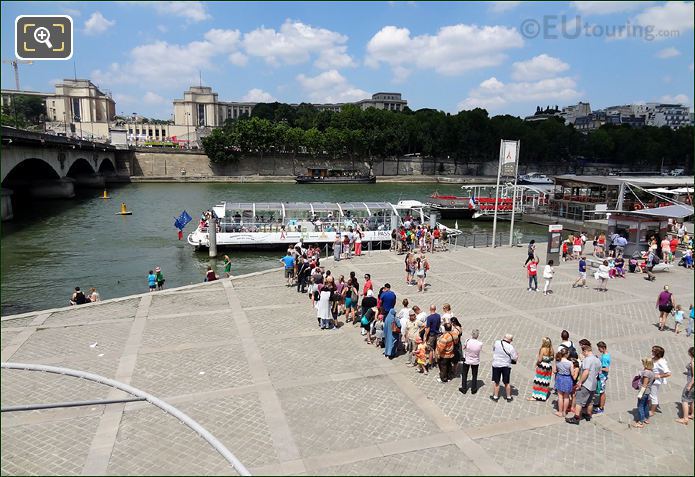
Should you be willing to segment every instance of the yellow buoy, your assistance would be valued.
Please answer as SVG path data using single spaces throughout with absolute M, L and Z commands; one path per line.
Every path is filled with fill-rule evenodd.
M 122 203 L 121 204 L 121 208 L 120 212 L 117 212 L 116 215 L 132 215 L 132 212 L 127 210 L 127 208 L 125 202 L 124 202 Z
M 103 195 L 101 198 L 104 199 L 111 199 L 111 198 L 108 194 L 106 190 L 104 190 Z

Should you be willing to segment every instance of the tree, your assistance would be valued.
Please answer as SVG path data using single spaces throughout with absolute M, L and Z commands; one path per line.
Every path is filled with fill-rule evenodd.
M 323 152 L 324 148 L 323 134 L 316 128 L 312 128 L 304 132 L 304 143 L 309 152 L 313 157 L 317 157 L 319 155 Z

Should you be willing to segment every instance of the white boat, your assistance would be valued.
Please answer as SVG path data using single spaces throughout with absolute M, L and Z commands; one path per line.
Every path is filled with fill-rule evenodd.
M 362 243 L 390 241 L 392 229 L 396 228 L 408 220 L 423 224 L 429 223 L 429 218 L 425 213 L 427 206 L 421 202 L 408 200 L 393 204 L 388 202 L 314 203 L 303 202 L 289 203 L 238 203 L 222 202 L 211 209 L 219 220 L 216 241 L 218 247 L 255 248 L 270 248 L 297 244 L 301 239 L 307 244 L 333 244 L 337 235 L 342 236 L 358 226 L 363 232 Z M 188 243 L 197 248 L 208 248 L 210 244 L 207 223 L 202 218 L 197 228 L 187 238 Z M 449 234 L 455 234 L 459 232 L 437 223 L 440 228 L 446 229 Z
M 551 185 L 554 183 L 552 179 L 543 174 L 532 172 L 527 174 L 518 176 L 518 183 L 521 184 L 549 185 Z

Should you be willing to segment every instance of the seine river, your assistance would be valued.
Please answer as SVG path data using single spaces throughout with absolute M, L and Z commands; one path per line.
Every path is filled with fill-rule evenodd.
M 179 242 L 173 221 L 185 209 L 195 220 L 184 229 L 184 234 L 190 231 L 202 211 L 223 200 L 244 202 L 279 201 L 308 201 L 321 202 L 424 200 L 436 189 L 441 193 L 461 193 L 458 185 L 426 184 L 320 185 L 272 184 L 218 184 L 206 183 L 170 184 L 140 183 L 123 185 L 110 191 L 112 200 L 99 199 L 100 191 L 93 191 L 74 199 L 33 202 L 15 210 L 15 219 L 2 225 L 1 260 L 1 312 L 2 316 L 36 310 L 65 306 L 74 287 L 97 287 L 103 300 L 147 291 L 147 271 L 157 266 L 161 267 L 166 279 L 166 287 L 173 287 L 202 282 L 206 266 L 211 263 L 206 252 L 196 252 L 183 240 Z M 232 258 L 232 274 L 243 274 L 279 266 L 280 251 L 236 252 L 221 250 Z M 492 221 L 459 221 L 459 229 L 480 233 L 492 229 Z M 525 240 L 545 238 L 544 227 L 517 223 Z M 133 216 L 115 216 L 121 202 L 126 203 Z M 508 233 L 510 223 L 501 221 L 497 230 Z M 219 275 L 221 271 L 221 259 L 215 265 Z

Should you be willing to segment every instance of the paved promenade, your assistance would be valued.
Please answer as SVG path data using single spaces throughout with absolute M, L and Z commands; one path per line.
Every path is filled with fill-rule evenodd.
M 422 295 L 404 284 L 402 257 L 383 252 L 336 263 L 330 258 L 323 262 L 334 274 L 371 273 L 376 288 L 389 281 L 398 295 L 423 308 L 449 302 L 464 326 L 464 337 L 478 327 L 484 345 L 479 378 L 485 383 L 476 395 L 458 393 L 459 382 L 439 384 L 436 372 L 424 377 L 405 365 L 404 356 L 388 361 L 349 324 L 340 330 L 320 331 L 307 297 L 284 285 L 281 270 L 68 309 L 50 310 L 2 320 L 2 361 L 40 363 L 89 371 L 123 381 L 166 400 L 205 426 L 255 474 L 348 475 L 513 475 L 693 475 L 693 422 L 687 427 L 675 422 L 691 338 L 656 330 L 655 298 L 665 283 L 670 285 L 677 302 L 687 308 L 693 301 L 693 274 L 681 268 L 660 275 L 653 284 L 634 275 L 610 281 L 608 293 L 570 288 L 577 272 L 574 261 L 557 267 L 553 295 L 526 292 L 525 248 L 484 248 L 432 254 L 428 291 Z M 1 414 L 1 474 L 143 474 L 233 474 L 226 461 L 185 425 L 145 402 Z M 607 388 L 606 413 L 576 427 L 553 415 L 554 396 L 546 403 L 528 402 L 540 339 L 547 334 L 557 346 L 561 329 L 568 329 L 575 344 L 582 338 L 607 342 L 613 361 Z M 1 370 L 2 406 L 123 397 L 123 393 L 75 378 L 27 371 Z M 661 411 L 644 430 L 628 429 L 637 398 L 629 383 L 653 344 L 664 346 L 673 375 L 663 392 Z M 521 357 L 511 374 L 516 399 L 511 403 L 489 401 L 491 343 L 510 332 Z

